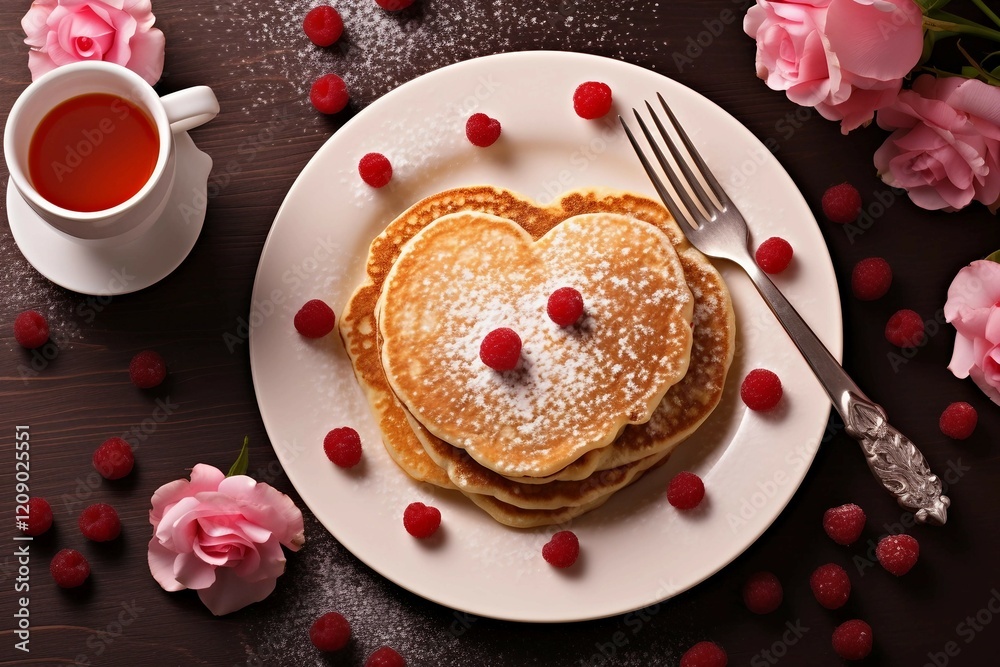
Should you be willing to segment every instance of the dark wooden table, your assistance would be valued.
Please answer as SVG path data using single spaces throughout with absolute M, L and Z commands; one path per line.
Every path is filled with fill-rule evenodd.
M 154 0 L 154 11 L 167 39 L 166 69 L 157 90 L 165 93 L 201 83 L 215 88 L 223 113 L 192 136 L 215 160 L 206 226 L 190 258 L 169 278 L 139 293 L 111 298 L 88 297 L 53 286 L 22 258 L 5 224 L 0 230 L 0 347 L 2 546 L 0 553 L 1 664 L 186 665 L 357 665 L 379 644 L 395 645 L 413 665 L 676 665 L 682 652 L 697 640 L 713 639 L 728 649 L 730 665 L 837 665 L 829 640 L 833 627 L 846 618 L 864 617 L 875 630 L 875 650 L 865 665 L 994 665 L 1000 642 L 1000 571 L 999 466 L 994 439 L 1000 430 L 1000 411 L 969 381 L 956 380 L 946 369 L 955 333 L 949 326 L 934 327 L 926 344 L 901 362 L 881 333 L 890 314 L 905 306 L 939 322 L 948 282 L 963 265 L 1000 248 L 1000 230 L 994 217 L 978 205 L 953 215 L 922 211 L 878 180 L 870 157 L 885 135 L 875 127 L 842 138 L 839 128 L 767 89 L 754 73 L 754 43 L 740 29 L 746 2 L 731 0 L 496 1 L 422 0 L 401 15 L 385 16 L 371 9 L 372 0 L 339 0 L 348 28 L 343 46 L 324 51 L 308 47 L 297 26 L 311 1 Z M 525 49 L 575 50 L 621 59 L 673 77 L 723 106 L 772 148 L 822 220 L 819 201 L 826 187 L 849 179 L 865 199 L 864 234 L 853 237 L 842 227 L 820 221 L 841 285 L 846 338 L 845 365 L 946 477 L 953 508 L 946 528 L 905 528 L 921 541 L 917 568 L 899 580 L 869 562 L 873 542 L 838 548 L 820 530 L 822 511 L 843 502 L 858 502 L 869 512 L 867 538 L 901 530 L 911 520 L 873 480 L 856 445 L 834 425 L 802 487 L 774 525 L 732 565 L 695 589 L 632 616 L 566 625 L 531 625 L 476 619 L 418 598 L 367 570 L 307 513 L 308 546 L 290 560 L 274 594 L 264 602 L 223 618 L 213 618 L 192 592 L 165 594 L 150 576 L 146 562 L 149 498 L 158 485 L 180 477 L 197 461 L 227 468 L 245 434 L 251 435 L 251 474 L 298 498 L 278 465 L 257 411 L 246 344 L 228 349 L 223 337 L 248 315 L 255 268 L 272 220 L 291 183 L 316 150 L 349 116 L 401 83 L 441 66 L 476 56 Z M 31 654 L 14 651 L 15 569 L 13 526 L 15 425 L 31 427 L 31 491 L 52 500 L 57 525 L 30 546 Z M 0 10 L 0 112 L 4 116 L 29 79 L 19 22 L 26 2 L 6 2 Z M 105 438 L 123 433 L 137 446 L 138 469 L 123 483 L 101 482 L 89 465 L 92 450 Z M 848 568 L 855 588 L 847 608 L 828 613 L 813 600 L 806 581 L 814 567 L 832 560 Z M 323 658 L 310 645 L 306 633 L 314 616 L 336 607 L 354 620 L 355 642 L 340 656 Z M 786 601 L 777 613 L 757 618 L 746 611 L 738 594 L 745 576 L 761 568 L 777 572 L 785 584 Z M 889 260 L 896 274 L 887 297 L 865 304 L 850 296 L 849 273 L 857 260 L 876 254 Z M 116 504 L 124 521 L 123 538 L 109 545 L 87 544 L 74 525 L 80 509 L 96 500 Z M 314 112 L 307 100 L 308 82 L 328 69 L 345 75 L 354 94 L 350 110 L 331 119 Z M 49 316 L 58 349 L 41 361 L 15 344 L 10 327 L 18 311 L 35 308 Z M 93 565 L 92 581 L 81 591 L 58 590 L 47 571 L 51 554 L 66 546 L 83 550 Z M 171 368 L 165 387 L 142 394 L 128 383 L 127 364 L 135 351 L 159 349 Z M 979 410 L 980 423 L 972 439 L 957 443 L 939 433 L 937 418 L 949 401 L 967 400 Z M 176 406 L 162 423 L 151 419 L 159 399 Z

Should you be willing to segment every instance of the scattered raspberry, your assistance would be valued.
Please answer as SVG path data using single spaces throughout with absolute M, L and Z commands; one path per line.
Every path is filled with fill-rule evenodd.
M 303 29 L 308 38 L 316 45 L 322 47 L 327 47 L 332 45 L 341 37 L 344 25 L 340 15 L 332 6 L 324 5 L 315 7 L 306 14 L 303 23 Z
M 496 371 L 509 371 L 516 367 L 520 358 L 522 343 L 518 334 L 509 328 L 498 328 L 488 333 L 483 340 L 480 347 L 480 357 L 484 364 Z
M 399 11 L 412 5 L 415 0 L 374 0 L 382 9 L 389 11 Z
M 50 571 L 57 585 L 63 588 L 71 588 L 80 586 L 86 581 L 90 573 L 90 567 L 85 557 L 78 551 L 71 549 L 61 549 L 52 559 L 50 566 Z
M 365 661 L 364 667 L 406 667 L 406 660 L 398 653 L 393 649 L 387 646 L 383 646 L 372 653 Z
M 954 439 L 963 440 L 971 436 L 977 424 L 978 416 L 976 409 L 970 404 L 966 402 L 953 402 L 942 412 L 939 422 L 939 428 L 944 435 Z
M 116 480 L 124 477 L 130 473 L 134 465 L 134 455 L 128 442 L 119 437 L 113 437 L 106 440 L 95 450 L 92 458 L 93 466 L 105 479 Z
M 404 526 L 407 532 L 414 537 L 421 539 L 429 537 L 437 531 L 441 522 L 441 514 L 438 509 L 419 502 L 414 502 L 407 506 L 404 512 L 403 519 Z
M 579 291 L 571 287 L 563 287 L 554 291 L 547 300 L 547 315 L 560 327 L 568 327 L 577 323 L 582 315 L 584 308 L 583 298 Z
M 310 338 L 321 338 L 330 333 L 334 328 L 336 320 L 334 312 L 326 303 L 318 299 L 312 299 L 304 304 L 295 315 L 293 322 L 295 329 L 303 336 Z
M 129 366 L 130 379 L 134 386 L 143 389 L 150 389 L 158 386 L 165 380 L 167 369 L 163 357 L 155 351 L 148 350 L 137 353 L 131 360 Z
M 778 237 L 771 237 L 764 241 L 758 248 L 755 254 L 756 262 L 761 269 L 769 274 L 776 274 L 785 270 L 791 262 L 793 255 L 793 248 L 785 239 Z
M 578 559 L 580 550 L 578 538 L 572 531 L 564 530 L 555 533 L 542 549 L 542 555 L 545 561 L 554 567 L 562 569 L 572 566 Z
M 847 573 L 841 566 L 831 563 L 818 567 L 810 577 L 810 586 L 815 597 L 822 606 L 828 609 L 838 609 L 847 603 L 851 590 L 851 583 Z
M 113 540 L 118 537 L 121 531 L 121 523 L 117 512 L 112 506 L 102 503 L 97 503 L 87 507 L 81 512 L 78 523 L 80 529 L 85 538 L 98 542 L 105 542 Z
M 918 560 L 919 552 L 919 545 L 916 539 L 909 535 L 900 534 L 883 537 L 879 542 L 876 548 L 877 559 L 884 568 L 895 576 L 902 576 L 912 569 Z
M 767 614 L 773 612 L 780 606 L 783 599 L 783 589 L 781 583 L 773 573 L 767 572 L 757 572 L 749 577 L 745 583 L 742 591 L 744 603 L 750 611 L 756 614 Z
M 30 310 L 21 313 L 16 317 L 13 328 L 15 339 L 21 346 L 27 349 L 35 349 L 44 345 L 49 339 L 50 331 L 46 319 L 38 311 Z
M 317 649 L 330 652 L 339 650 L 345 647 L 351 638 L 351 628 L 349 623 L 341 614 L 334 612 L 329 612 L 317 618 L 312 625 L 309 632 L 310 640 Z
M 778 404 L 783 394 L 781 382 L 777 375 L 768 369 L 754 369 L 747 374 L 742 383 L 740 393 L 742 400 L 751 410 L 760 411 L 770 410 Z
M 18 514 L 16 514 L 18 521 L 24 521 L 28 527 L 21 531 L 28 536 L 39 536 L 47 532 L 52 525 L 53 521 L 53 514 L 50 504 L 44 498 L 38 497 L 31 497 L 28 501 L 28 517 Z
M 466 125 L 466 134 L 469 141 L 477 147 L 488 147 L 495 143 L 499 138 L 501 133 L 501 125 L 498 120 L 492 118 L 483 113 L 476 113 L 468 118 Z
M 862 202 L 860 194 L 854 186 L 848 183 L 829 187 L 822 197 L 822 209 L 827 218 L 833 222 L 843 224 L 851 223 L 857 219 L 861 212 Z
M 842 658 L 846 660 L 861 660 L 868 656 L 872 649 L 873 639 L 872 629 L 866 622 L 857 619 L 844 622 L 833 631 L 832 644 L 835 652 Z
M 924 321 L 918 313 L 912 310 L 902 309 L 893 314 L 888 321 L 885 330 L 885 336 L 888 342 L 901 348 L 916 348 L 925 341 Z
M 673 507 L 683 510 L 693 509 L 703 500 L 705 493 L 704 483 L 698 475 L 687 471 L 682 471 L 673 477 L 669 483 L 667 490 L 667 500 Z
M 823 517 L 823 527 L 828 536 L 836 543 L 845 546 L 854 543 L 860 536 L 865 526 L 866 516 L 862 508 L 855 504 L 846 504 L 826 510 Z
M 610 87 L 604 83 L 591 81 L 582 84 L 575 90 L 573 98 L 574 108 L 579 117 L 590 120 L 602 117 L 610 111 L 612 104 L 612 92 Z
M 392 167 L 388 159 L 383 155 L 379 153 L 369 153 L 362 157 L 359 163 L 359 172 L 361 177 L 365 183 L 374 188 L 381 188 L 388 184 L 392 176 Z
M 355 429 L 348 427 L 341 427 L 330 430 L 324 439 L 324 450 L 327 456 L 333 463 L 342 468 L 350 468 L 358 464 L 362 457 L 362 446 L 359 434 Z
M 310 88 L 310 101 L 317 110 L 325 114 L 334 114 L 343 110 L 347 105 L 350 98 L 346 84 L 341 77 L 331 72 L 316 79 Z
M 886 260 L 880 257 L 870 257 L 859 261 L 853 269 L 851 280 L 852 290 L 856 298 L 865 301 L 869 301 L 878 299 L 885 295 L 891 286 L 892 278 L 892 269 Z
M 680 662 L 680 667 L 725 667 L 728 663 L 728 658 L 726 652 L 718 645 L 712 642 L 706 641 L 702 641 L 688 649 L 682 656 Z

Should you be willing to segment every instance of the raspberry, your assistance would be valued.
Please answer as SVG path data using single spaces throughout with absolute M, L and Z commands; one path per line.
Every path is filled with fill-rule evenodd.
M 827 218 L 833 222 L 843 224 L 851 223 L 857 219 L 861 211 L 862 203 L 860 194 L 854 186 L 848 183 L 844 183 L 828 188 L 822 198 L 822 209 Z
M 892 278 L 892 269 L 886 260 L 880 257 L 871 257 L 859 261 L 853 269 L 851 279 L 852 290 L 856 298 L 865 301 L 869 301 L 878 299 L 885 295 L 891 286 Z
M 725 667 L 728 663 L 728 658 L 726 652 L 719 645 L 705 640 L 694 645 L 683 654 L 680 661 L 680 667 Z
M 441 522 L 441 514 L 438 509 L 415 501 L 406 507 L 403 517 L 403 523 L 406 530 L 411 536 L 421 539 L 429 537 L 437 531 Z
M 310 90 L 310 101 L 317 110 L 325 114 L 334 114 L 343 110 L 348 104 L 350 97 L 345 83 L 342 78 L 335 74 L 329 73 L 316 79 L 313 83 Z
M 572 566 L 578 559 L 580 550 L 578 538 L 572 531 L 564 530 L 555 533 L 542 549 L 542 555 L 545 561 L 554 567 L 562 569 Z
M 954 439 L 963 440 L 971 436 L 977 424 L 978 418 L 977 412 L 973 406 L 966 402 L 953 402 L 942 412 L 939 422 L 939 428 L 944 435 Z
M 854 543 L 860 536 L 865 526 L 866 516 L 862 508 L 855 504 L 847 504 L 825 510 L 823 518 L 823 527 L 828 536 L 836 543 L 845 546 Z
M 783 599 L 783 590 L 780 582 L 776 576 L 769 572 L 757 572 L 749 577 L 745 583 L 742 592 L 744 603 L 750 611 L 756 614 L 767 614 L 773 612 L 780 606 Z
M 57 585 L 63 588 L 71 588 L 80 586 L 86 581 L 90 573 L 90 567 L 85 557 L 77 551 L 72 549 L 61 549 L 52 559 L 50 566 L 50 571 Z
M 94 468 L 107 480 L 116 480 L 124 477 L 130 473 L 134 465 L 134 456 L 131 447 L 128 442 L 119 437 L 112 437 L 103 442 L 94 452 L 92 460 Z
M 130 379 L 134 386 L 143 389 L 150 389 L 158 386 L 165 380 L 167 369 L 163 357 L 155 351 L 148 350 L 137 353 L 131 360 L 129 366 Z
M 23 521 L 28 526 L 21 530 L 24 534 L 35 537 L 43 534 L 49 530 L 53 522 L 53 514 L 50 504 L 44 498 L 38 497 L 31 497 L 28 501 L 28 513 L 27 517 L 17 513 L 17 521 Z
M 492 118 L 483 113 L 476 113 L 468 118 L 466 125 L 466 134 L 469 141 L 476 146 L 485 148 L 490 146 L 497 141 L 501 133 L 501 125 L 498 120 Z
M 496 371 L 509 371 L 516 367 L 520 358 L 522 343 L 517 333 L 508 328 L 498 328 L 488 333 L 483 340 L 480 347 L 480 357 L 484 364 Z
M 387 646 L 383 646 L 372 653 L 365 661 L 364 667 L 406 667 L 406 660 L 397 652 L 393 649 Z
M 571 287 L 563 287 L 554 291 L 549 297 L 547 303 L 547 315 L 560 327 L 570 327 L 578 322 L 583 313 L 584 307 L 583 298 L 579 291 Z
M 780 400 L 783 394 L 781 382 L 777 375 L 768 369 L 754 369 L 748 373 L 741 385 L 740 395 L 743 401 L 751 410 L 760 411 L 768 411 L 775 407 Z
M 27 349 L 36 349 L 44 345 L 49 339 L 50 331 L 46 319 L 38 311 L 30 310 L 21 313 L 16 317 L 13 328 L 15 339 L 21 346 Z
M 336 320 L 334 312 L 326 303 L 318 299 L 312 299 L 304 304 L 294 316 L 293 323 L 296 330 L 303 336 L 310 338 L 320 338 L 330 333 L 334 328 Z
M 573 98 L 574 108 L 579 117 L 590 120 L 602 117 L 610 111 L 612 104 L 612 92 L 610 87 L 604 83 L 591 81 L 583 83 L 575 90 Z
M 412 5 L 415 0 L 375 0 L 376 3 L 383 9 L 387 11 L 399 11 Z
M 844 622 L 834 630 L 832 637 L 832 645 L 837 655 L 846 660 L 861 660 L 868 656 L 872 649 L 873 639 L 872 629 L 866 622 L 857 619 Z
M 359 163 L 359 172 L 362 179 L 365 183 L 374 188 L 381 188 L 388 184 L 392 176 L 392 167 L 388 159 L 383 155 L 379 153 L 369 153 L 362 157 Z
M 704 483 L 698 475 L 687 471 L 681 471 L 670 480 L 667 490 L 667 500 L 673 507 L 683 510 L 693 509 L 701 502 L 705 494 Z
M 901 348 L 916 348 L 925 341 L 924 321 L 918 313 L 912 310 L 903 309 L 898 311 L 889 318 L 885 330 L 885 336 L 888 342 Z
M 841 608 L 847 601 L 851 591 L 851 583 L 847 573 L 841 566 L 831 563 L 818 567 L 810 577 L 810 586 L 817 601 L 824 607 L 831 610 Z
M 325 5 L 315 7 L 306 14 L 303 23 L 303 29 L 308 38 L 316 45 L 322 47 L 332 46 L 341 36 L 343 31 L 343 22 L 339 13 L 331 6 Z
M 793 254 L 792 246 L 784 239 L 779 237 L 771 237 L 764 241 L 758 248 L 755 254 L 756 262 L 761 269 L 769 274 L 775 274 L 784 271 L 792 260 Z
M 919 552 L 919 545 L 916 539 L 909 535 L 901 534 L 883 537 L 879 542 L 876 548 L 876 555 L 879 562 L 887 571 L 896 576 L 902 576 L 912 569 L 918 560 Z
M 360 462 L 362 455 L 362 446 L 359 434 L 351 427 L 340 427 L 330 431 L 324 438 L 324 450 L 327 456 L 333 463 L 342 468 L 351 468 Z
M 334 612 L 329 612 L 317 618 L 311 626 L 309 633 L 310 640 L 316 648 L 322 651 L 337 651 L 345 647 L 351 638 L 351 628 L 349 623 L 341 614 Z
M 113 540 L 118 537 L 121 531 L 121 523 L 117 512 L 112 506 L 102 503 L 97 503 L 87 507 L 81 512 L 78 523 L 80 529 L 85 538 L 98 542 L 105 542 Z

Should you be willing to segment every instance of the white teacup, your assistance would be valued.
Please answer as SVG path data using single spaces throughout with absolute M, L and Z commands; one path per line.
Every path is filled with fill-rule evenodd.
M 70 238 L 86 240 L 121 240 L 134 238 L 155 221 L 164 210 L 174 185 L 176 165 L 173 134 L 191 129 L 211 120 L 219 113 L 219 103 L 210 87 L 197 86 L 159 97 L 152 87 L 139 76 L 125 67 L 100 61 L 85 61 L 59 67 L 42 76 L 29 85 L 16 101 L 8 117 L 4 135 L 4 154 L 11 180 L 18 193 L 43 220 Z M 87 212 L 70 210 L 47 201 L 34 187 L 29 176 L 29 147 L 37 126 L 49 111 L 68 99 L 92 93 L 104 93 L 123 98 L 145 112 L 153 122 L 159 141 L 159 152 L 150 177 L 136 193 L 124 202 L 107 209 Z M 87 168 L 84 162 L 78 168 Z

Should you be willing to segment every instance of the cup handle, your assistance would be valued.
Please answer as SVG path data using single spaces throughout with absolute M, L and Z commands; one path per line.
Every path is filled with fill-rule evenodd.
M 176 133 L 189 130 L 199 126 L 213 119 L 220 111 L 219 103 L 212 89 L 206 86 L 194 86 L 162 97 L 161 102 L 164 108 L 172 133 Z

